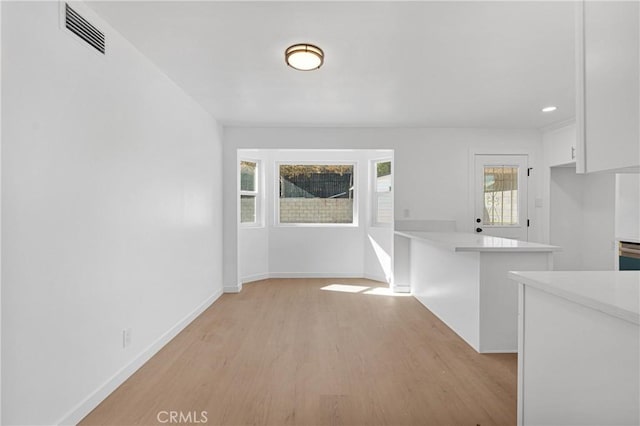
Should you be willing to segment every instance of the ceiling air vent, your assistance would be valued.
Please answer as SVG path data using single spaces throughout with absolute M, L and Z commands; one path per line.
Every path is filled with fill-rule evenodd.
M 105 53 L 105 35 L 103 33 L 90 23 L 67 4 L 65 4 L 65 27 L 82 39 L 91 46 L 103 54 Z

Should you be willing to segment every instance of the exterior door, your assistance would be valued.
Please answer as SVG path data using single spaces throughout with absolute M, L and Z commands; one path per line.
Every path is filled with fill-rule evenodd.
M 475 164 L 474 194 L 475 204 L 474 228 L 475 232 L 488 235 L 527 241 L 528 237 L 527 193 L 528 163 L 528 155 L 475 155 Z

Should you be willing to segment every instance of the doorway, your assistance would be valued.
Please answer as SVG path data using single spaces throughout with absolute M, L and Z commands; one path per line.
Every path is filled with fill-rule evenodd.
M 528 186 L 528 155 L 484 155 L 476 154 L 475 159 L 474 184 L 474 232 L 493 236 L 528 241 L 528 234 L 527 194 Z

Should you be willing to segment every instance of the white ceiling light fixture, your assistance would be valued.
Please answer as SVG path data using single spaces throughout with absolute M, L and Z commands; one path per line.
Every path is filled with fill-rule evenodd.
M 557 107 L 555 106 L 548 106 L 543 108 L 542 107 L 542 112 L 552 112 L 557 110 Z
M 300 43 L 288 47 L 285 52 L 285 60 L 287 65 L 297 70 L 308 71 L 318 69 L 323 65 L 324 59 L 324 53 L 322 49 L 314 45 L 305 43 Z

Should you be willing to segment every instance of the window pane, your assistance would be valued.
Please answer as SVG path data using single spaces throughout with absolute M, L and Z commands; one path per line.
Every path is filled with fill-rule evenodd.
M 241 161 L 241 191 L 256 191 L 256 163 L 253 162 Z
M 390 192 L 391 190 L 391 176 L 390 174 L 382 176 L 378 176 L 376 179 L 376 192 Z
M 354 165 L 280 165 L 280 223 L 353 223 L 353 200 L 354 196 L 353 185 Z
M 377 193 L 376 214 L 376 219 L 377 223 L 391 223 L 392 215 L 392 196 L 391 192 L 387 192 L 383 193 Z
M 488 167 L 484 167 L 484 225 L 493 225 L 502 226 L 515 225 L 519 224 L 518 203 L 518 167 L 508 166 L 492 166 Z
M 376 177 L 379 177 L 378 178 L 391 175 L 391 164 L 390 160 L 385 162 L 378 162 L 376 165 Z
M 256 197 L 251 195 L 241 195 L 241 223 L 256 223 Z
M 375 171 L 376 175 L 374 187 L 375 192 L 373 197 L 374 203 L 374 216 L 373 218 L 374 224 L 389 224 L 392 220 L 392 197 L 391 193 L 392 187 L 392 178 L 391 161 L 383 161 L 375 163 L 376 169 Z

